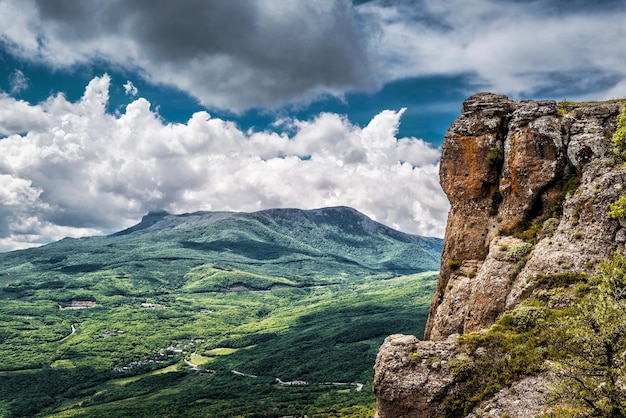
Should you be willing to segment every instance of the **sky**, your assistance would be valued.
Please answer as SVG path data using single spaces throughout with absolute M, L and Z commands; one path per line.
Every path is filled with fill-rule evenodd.
M 186 0 L 0 0 L 0 252 L 41 245 L 66 237 L 108 234 L 135 224 L 151 209 L 180 213 L 199 211 L 251 211 L 280 207 L 308 209 L 341 205 L 351 206 L 378 221 L 408 233 L 442 237 L 449 206 L 438 180 L 441 141 L 450 123 L 459 115 L 464 98 L 483 90 L 503 94 L 515 99 L 600 100 L 626 97 L 626 3 L 622 1 L 544 0 Z

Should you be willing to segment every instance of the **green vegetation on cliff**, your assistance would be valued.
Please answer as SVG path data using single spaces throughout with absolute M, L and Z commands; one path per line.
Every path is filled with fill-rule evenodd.
M 623 153 L 625 151 L 626 143 L 626 104 L 624 104 L 622 112 L 617 118 L 617 127 L 615 132 L 612 138 L 613 144 L 617 147 L 619 151 Z
M 610 259 L 601 264 L 598 276 L 588 277 L 584 274 L 568 273 L 539 276 L 535 278 L 535 288 L 531 296 L 513 310 L 505 314 L 485 333 L 472 333 L 461 337 L 458 342 L 475 360 L 450 367 L 465 371 L 460 378 L 465 384 L 462 390 L 447 397 L 443 405 L 448 418 L 467 415 L 480 401 L 525 376 L 549 370 L 556 374 L 558 383 L 552 399 L 552 411 L 545 414 L 545 418 L 584 417 L 626 417 L 626 400 L 623 385 L 626 377 L 626 258 L 615 252 Z

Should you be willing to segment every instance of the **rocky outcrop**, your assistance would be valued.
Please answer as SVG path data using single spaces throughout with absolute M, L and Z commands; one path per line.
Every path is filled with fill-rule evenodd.
M 606 258 L 617 245 L 623 246 L 626 241 L 626 232 L 617 221 L 607 216 L 608 205 L 625 192 L 626 170 L 623 164 L 617 164 L 611 139 L 616 127 L 616 118 L 622 110 L 623 103 L 609 102 L 564 106 L 552 101 L 524 101 L 517 103 L 504 96 L 488 93 L 480 93 L 465 100 L 460 118 L 452 123 L 444 138 L 440 170 L 440 182 L 451 204 L 445 235 L 439 280 L 430 311 L 424 342 L 411 340 L 410 344 L 421 359 L 420 367 L 398 354 L 407 350 L 405 342 L 411 337 L 390 337 L 381 348 L 376 366 L 375 388 L 380 417 L 418 417 L 437 416 L 437 401 L 458 387 L 444 366 L 434 370 L 425 366 L 425 359 L 432 350 L 443 350 L 439 355 L 443 360 L 460 355 L 448 337 L 486 329 L 504 312 L 516 306 L 529 293 L 529 280 L 537 275 L 570 272 L 593 274 L 598 260 Z M 505 412 L 513 416 L 526 416 L 520 413 Z
M 439 282 L 432 302 L 425 338 L 435 340 L 445 339 L 448 335 L 478 330 L 490 325 L 505 308 L 515 305 L 523 293 L 525 280 L 536 274 L 561 271 L 564 265 L 569 269 L 588 270 L 587 261 L 608 256 L 618 224 L 605 216 L 608 204 L 619 196 L 624 170 L 617 168 L 607 153 L 612 149 L 611 136 L 616 127 L 616 117 L 623 107 L 617 103 L 604 103 L 577 108 L 563 115 L 554 101 L 523 101 L 517 104 L 504 96 L 482 93 L 471 97 L 464 103 L 462 114 L 451 126 L 444 139 L 439 180 L 451 204 L 445 236 Z M 517 245 L 508 241 L 515 230 L 523 230 L 552 210 L 551 205 L 561 205 L 566 182 L 580 178 L 580 187 L 565 199 L 563 216 L 553 219 L 549 240 L 538 240 L 529 261 L 523 266 L 516 264 L 523 259 L 502 258 L 500 247 Z M 475 265 L 471 280 L 463 266 Z M 457 307 L 459 299 L 466 302 Z
M 377 418 L 421 418 L 445 416 L 443 401 L 448 395 L 463 390 L 465 374 L 473 372 L 473 367 L 478 357 L 487 355 L 479 349 L 472 354 L 457 346 L 455 335 L 444 341 L 420 341 L 414 336 L 396 334 L 387 338 L 382 345 L 376 362 L 374 388 L 377 398 Z M 470 413 L 466 418 L 490 417 L 498 418 L 504 416 L 520 418 L 529 418 L 534 417 L 545 411 L 545 406 L 550 400 L 551 375 L 547 371 L 534 376 L 528 376 L 497 392 L 493 397 Z
M 455 379 L 449 367 L 450 361 L 456 356 L 456 344 L 454 340 L 444 341 L 426 341 L 420 342 L 416 337 L 397 334 L 386 338 L 380 350 L 375 367 L 375 379 L 374 386 L 377 398 L 378 417 L 415 418 L 432 416 L 441 412 L 439 404 L 455 384 Z

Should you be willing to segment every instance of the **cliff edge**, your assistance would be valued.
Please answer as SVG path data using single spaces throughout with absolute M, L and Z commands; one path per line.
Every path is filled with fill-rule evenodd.
M 607 216 L 609 205 L 625 193 L 626 170 L 619 160 L 612 140 L 623 105 L 620 101 L 582 104 L 548 101 L 514 101 L 505 96 L 481 92 L 464 101 L 461 116 L 452 123 L 444 138 L 440 169 L 440 182 L 451 204 L 445 235 L 438 284 L 432 302 L 424 341 L 398 335 L 389 337 L 381 348 L 376 363 L 374 389 L 377 396 L 378 416 L 384 418 L 443 416 L 442 402 L 453 393 L 463 390 L 462 364 L 471 365 L 480 359 L 480 351 L 468 354 L 457 347 L 456 336 L 486 330 L 504 313 L 516 307 L 533 289 L 533 279 L 540 276 L 564 274 L 595 275 L 598 261 L 608 258 L 611 252 L 626 243 L 626 231 L 618 221 Z M 538 373 L 526 382 L 517 382 L 516 400 L 506 399 L 506 394 L 492 396 L 490 401 L 509 406 L 494 409 L 511 417 L 536 416 L 547 401 L 549 377 L 544 373 Z

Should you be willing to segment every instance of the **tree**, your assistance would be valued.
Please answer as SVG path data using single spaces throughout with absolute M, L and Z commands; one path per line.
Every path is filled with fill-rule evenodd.
M 576 415 L 583 417 L 609 417 L 622 418 L 626 417 L 626 258 L 616 253 L 602 265 L 596 288 L 572 307 L 571 314 L 563 316 L 555 325 L 554 332 L 554 343 L 559 352 L 557 364 L 557 372 L 561 379 L 557 394 L 574 408 Z

